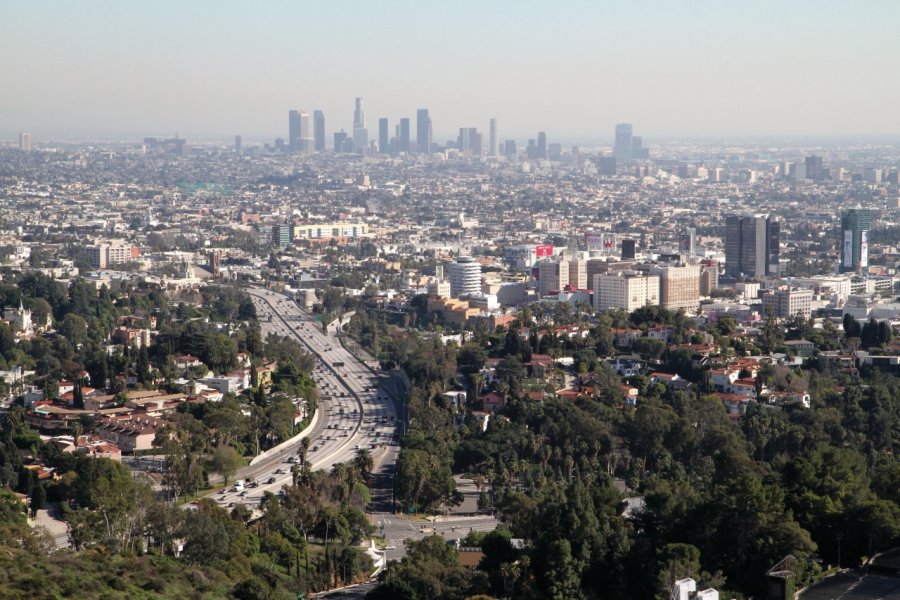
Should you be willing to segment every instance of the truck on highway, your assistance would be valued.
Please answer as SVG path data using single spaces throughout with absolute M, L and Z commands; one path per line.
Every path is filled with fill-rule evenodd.
M 335 368 L 340 368 L 345 366 L 345 363 L 342 361 L 336 361 L 331 365 Z

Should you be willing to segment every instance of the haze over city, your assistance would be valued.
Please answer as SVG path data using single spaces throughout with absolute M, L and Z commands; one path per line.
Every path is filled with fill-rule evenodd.
M 408 118 L 420 107 L 430 108 L 436 140 L 455 136 L 458 127 L 486 128 L 489 117 L 499 117 L 504 135 L 522 137 L 544 129 L 556 140 L 609 140 L 614 122 L 634 122 L 647 137 L 888 136 L 900 133 L 900 41 L 896 34 L 900 6 L 895 2 L 578 2 L 547 3 L 529 2 L 272 2 L 256 5 L 235 2 L 47 3 L 5 1 L 0 22 L 0 73 L 6 91 L 0 99 L 0 135 L 8 139 L 24 129 L 38 136 L 75 139 L 179 134 L 197 139 L 223 139 L 240 132 L 247 140 L 283 136 L 286 109 L 324 110 L 330 131 L 352 126 L 353 97 L 364 96 L 370 117 Z

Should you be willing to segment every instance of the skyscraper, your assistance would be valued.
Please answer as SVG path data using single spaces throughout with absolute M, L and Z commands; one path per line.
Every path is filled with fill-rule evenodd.
M 354 129 L 359 128 L 365 128 L 365 121 L 362 101 L 362 97 L 356 97 L 355 100 L 354 121 L 353 124 Z
M 780 224 L 767 215 L 744 216 L 730 215 L 726 217 L 726 261 L 725 268 L 726 274 L 732 277 L 743 275 L 749 277 L 761 277 L 765 275 L 777 274 L 779 257 L 780 231 Z
M 19 150 L 28 152 L 32 150 L 31 134 L 26 132 L 19 132 Z
M 360 154 L 365 153 L 368 147 L 368 132 L 365 126 L 365 120 L 363 106 L 361 97 L 355 98 L 354 123 L 352 136 L 353 146 L 353 151 Z
M 481 266 L 472 256 L 459 256 L 455 261 L 449 265 L 449 277 L 452 297 L 458 297 L 463 295 L 478 294 L 481 292 Z
M 807 179 L 816 180 L 824 179 L 824 174 L 823 161 L 821 156 L 812 155 L 805 158 L 805 175 Z
M 301 138 L 301 124 L 300 111 L 296 110 L 289 110 L 289 125 L 288 146 L 289 152 L 294 152 L 300 150 Z
M 430 155 L 431 151 L 432 137 L 432 122 L 427 109 L 417 109 L 417 153 Z
M 410 153 L 410 122 L 409 118 L 401 118 L 399 124 L 398 146 L 397 151 L 406 153 Z
M 480 156 L 482 151 L 482 135 L 478 133 L 476 128 L 460 128 L 457 143 L 458 149 L 466 155 L 475 156 Z
M 379 118 L 379 135 L 378 140 L 379 152 L 382 154 L 387 154 L 389 149 L 389 139 L 388 128 L 389 124 L 387 118 Z
M 631 160 L 633 147 L 633 128 L 631 124 L 625 123 L 620 123 L 615 126 L 615 136 L 614 155 L 616 159 L 620 161 Z
M 488 155 L 492 157 L 497 156 L 498 145 L 497 130 L 497 118 L 491 118 L 489 122 L 489 142 Z
M 240 155 L 242 154 L 242 139 L 240 135 L 235 135 L 234 140 L 234 150 L 235 154 Z
M 868 266 L 868 233 L 870 229 L 872 220 L 871 211 L 867 209 L 852 209 L 844 212 L 841 219 L 841 257 L 840 272 L 854 272 L 859 273 Z
M 325 151 L 325 121 L 324 112 L 320 110 L 315 110 L 313 114 L 314 130 L 314 143 L 315 151 L 320 152 Z
M 542 159 L 546 159 L 548 155 L 547 154 L 547 137 L 545 132 L 538 132 L 537 143 L 537 158 Z
M 303 152 L 311 152 L 313 148 L 313 136 L 310 115 L 307 111 L 301 110 L 299 114 L 300 122 L 300 142 L 299 149 Z

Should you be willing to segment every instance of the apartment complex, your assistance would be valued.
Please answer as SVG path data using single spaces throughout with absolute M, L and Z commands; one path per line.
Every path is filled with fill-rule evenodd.
M 654 267 L 651 271 L 654 275 L 658 275 L 660 280 L 660 288 L 659 303 L 664 308 L 675 311 L 682 309 L 686 311 L 696 311 L 700 303 L 700 266 L 667 266 L 665 267 Z
M 604 310 L 614 308 L 621 308 L 630 312 L 646 305 L 659 305 L 660 277 L 657 275 L 642 275 L 631 271 L 616 275 L 596 275 L 593 282 L 594 302 L 594 310 Z

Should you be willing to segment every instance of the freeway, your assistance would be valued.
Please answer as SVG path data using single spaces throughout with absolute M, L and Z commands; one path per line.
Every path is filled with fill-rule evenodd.
M 340 344 L 333 327 L 326 332 L 318 321 L 289 298 L 266 289 L 250 288 L 246 292 L 251 296 L 256 307 L 264 337 L 271 333 L 296 339 L 317 359 L 313 374 L 319 394 L 318 417 L 308 436 L 311 441 L 307 459 L 313 469 L 330 469 L 334 464 L 351 461 L 358 449 L 364 448 L 371 451 L 374 463 L 373 472 L 379 480 L 383 480 L 385 472 L 391 473 L 397 456 L 397 413 L 389 389 L 381 389 L 381 378 L 370 367 L 356 358 Z M 300 436 L 296 436 L 278 452 L 240 470 L 236 479 L 254 480 L 253 486 L 242 490 L 235 487 L 224 489 L 212 497 L 221 505 L 229 507 L 242 503 L 252 508 L 257 506 L 266 491 L 277 493 L 283 485 L 291 483 L 291 468 L 300 445 Z

